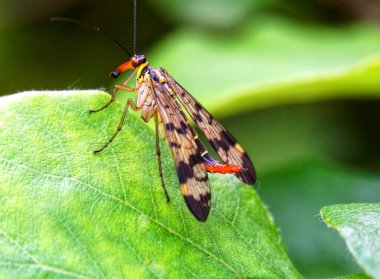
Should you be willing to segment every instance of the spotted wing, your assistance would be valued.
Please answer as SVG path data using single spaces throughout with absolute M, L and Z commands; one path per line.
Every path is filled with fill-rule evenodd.
M 214 149 L 219 155 L 224 163 L 234 165 L 242 166 L 242 171 L 234 174 L 243 182 L 249 184 L 254 184 L 256 180 L 256 175 L 254 167 L 248 155 L 234 137 L 223 127 L 221 123 L 216 120 L 196 99 L 179 84 L 168 74 L 165 71 L 165 77 L 172 90 L 189 113 L 191 117 L 203 132 Z
M 192 212 L 199 220 L 204 221 L 207 219 L 209 212 L 211 195 L 208 177 L 199 152 L 197 144 L 193 138 L 196 134 L 193 128 L 189 123 L 188 119 L 181 109 L 181 106 L 167 93 L 162 85 L 152 79 L 151 83 L 155 100 L 161 120 L 165 128 L 166 136 L 174 159 L 178 177 L 185 200 L 189 208 Z

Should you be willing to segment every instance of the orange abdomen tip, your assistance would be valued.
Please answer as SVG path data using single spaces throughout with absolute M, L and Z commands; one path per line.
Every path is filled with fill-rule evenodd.
M 214 165 L 204 164 L 206 169 L 206 171 L 213 173 L 230 174 L 231 174 L 243 171 L 241 170 L 243 169 L 239 166 L 223 164 L 215 163 Z

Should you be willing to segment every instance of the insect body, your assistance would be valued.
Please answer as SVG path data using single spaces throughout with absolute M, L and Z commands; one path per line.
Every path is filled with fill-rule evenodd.
M 256 176 L 252 162 L 241 146 L 227 130 L 193 97 L 163 69 L 150 67 L 144 55 L 132 55 L 117 41 L 98 27 L 73 19 L 56 17 L 51 20 L 73 23 L 89 29 L 101 34 L 110 39 L 124 51 L 131 58 L 109 74 L 113 78 L 117 78 L 122 73 L 128 70 L 134 70 L 130 77 L 120 85 L 115 85 L 110 101 L 100 108 L 89 112 L 98 112 L 106 108 L 113 102 L 118 91 L 138 92 L 136 105 L 132 99 L 128 99 L 119 125 L 115 133 L 103 147 L 93 152 L 98 153 L 103 151 L 114 139 L 121 130 L 129 107 L 136 111 L 141 110 L 142 119 L 147 122 L 153 117 L 155 121 L 156 133 L 156 151 L 161 182 L 165 194 L 168 202 L 170 201 L 165 185 L 162 171 L 159 140 L 159 129 L 168 142 L 173 156 L 182 192 L 190 210 L 199 220 L 205 221 L 209 215 L 211 195 L 207 172 L 227 174 L 233 174 L 246 184 L 255 184 Z M 222 160 L 222 164 L 212 157 L 198 137 L 194 128 L 190 125 L 189 121 L 180 104 L 186 109 L 190 116 L 201 130 Z M 136 41 L 136 0 L 134 0 L 134 50 Z M 131 88 L 127 86 L 134 74 L 136 74 L 136 88 Z
M 132 99 L 128 99 L 118 129 L 105 145 L 94 153 L 100 152 L 110 144 L 121 129 L 129 106 L 135 111 L 141 110 L 142 119 L 147 122 L 153 117 L 156 125 L 156 146 L 159 169 L 162 184 L 168 203 L 170 200 L 164 182 L 162 171 L 159 142 L 159 129 L 163 131 L 163 135 L 169 144 L 174 160 L 183 195 L 190 210 L 199 220 L 205 221 L 209 215 L 211 194 L 207 172 L 227 174 L 233 174 L 243 182 L 252 185 L 256 179 L 255 170 L 248 156 L 241 146 L 223 126 L 179 84 L 163 69 L 150 67 L 144 55 L 134 55 L 126 62 L 111 72 L 110 76 L 116 78 L 123 72 L 130 69 L 134 71 L 122 85 L 115 85 L 111 100 L 101 108 L 89 112 L 97 112 L 107 107 L 113 102 L 118 91 L 138 92 L 138 96 L 135 104 Z M 218 162 L 214 157 L 210 155 L 198 136 L 181 107 L 180 102 L 194 121 L 202 131 L 214 149 L 222 159 L 223 163 Z M 127 85 L 129 81 L 136 72 L 136 87 L 130 89 Z

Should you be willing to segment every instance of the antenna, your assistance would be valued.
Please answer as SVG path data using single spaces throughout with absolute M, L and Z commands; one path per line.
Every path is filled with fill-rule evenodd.
M 137 25 L 136 27 L 137 23 L 136 25 L 137 11 L 137 5 L 136 0 L 134 0 L 134 41 L 133 46 L 134 50 L 134 54 L 136 54 L 136 33 Z
M 50 19 L 52 20 L 50 21 L 58 21 L 67 22 L 71 23 L 76 24 L 85 28 L 101 34 L 113 41 L 115 44 L 119 46 L 122 50 L 128 54 L 128 56 L 132 58 L 132 56 L 124 46 L 115 39 L 108 34 L 103 31 L 100 27 L 92 25 L 88 23 L 82 22 L 74 19 L 62 17 L 54 17 Z M 136 6 L 136 0 L 134 0 L 135 2 L 135 8 Z

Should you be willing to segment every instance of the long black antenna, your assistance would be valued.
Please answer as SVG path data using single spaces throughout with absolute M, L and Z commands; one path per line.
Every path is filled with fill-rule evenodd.
M 79 25 L 85 28 L 101 34 L 110 39 L 117 45 L 125 52 L 129 55 L 128 56 L 132 58 L 132 56 L 124 46 L 115 39 L 108 34 L 103 31 L 100 27 L 92 25 L 88 23 L 82 22 L 74 19 L 62 17 L 54 17 L 50 19 L 52 20 L 50 21 L 60 21 L 72 23 Z
M 137 5 L 136 0 L 134 0 L 134 45 L 133 43 L 134 50 L 134 54 L 136 54 L 136 31 L 137 27 L 136 23 L 137 13 Z

